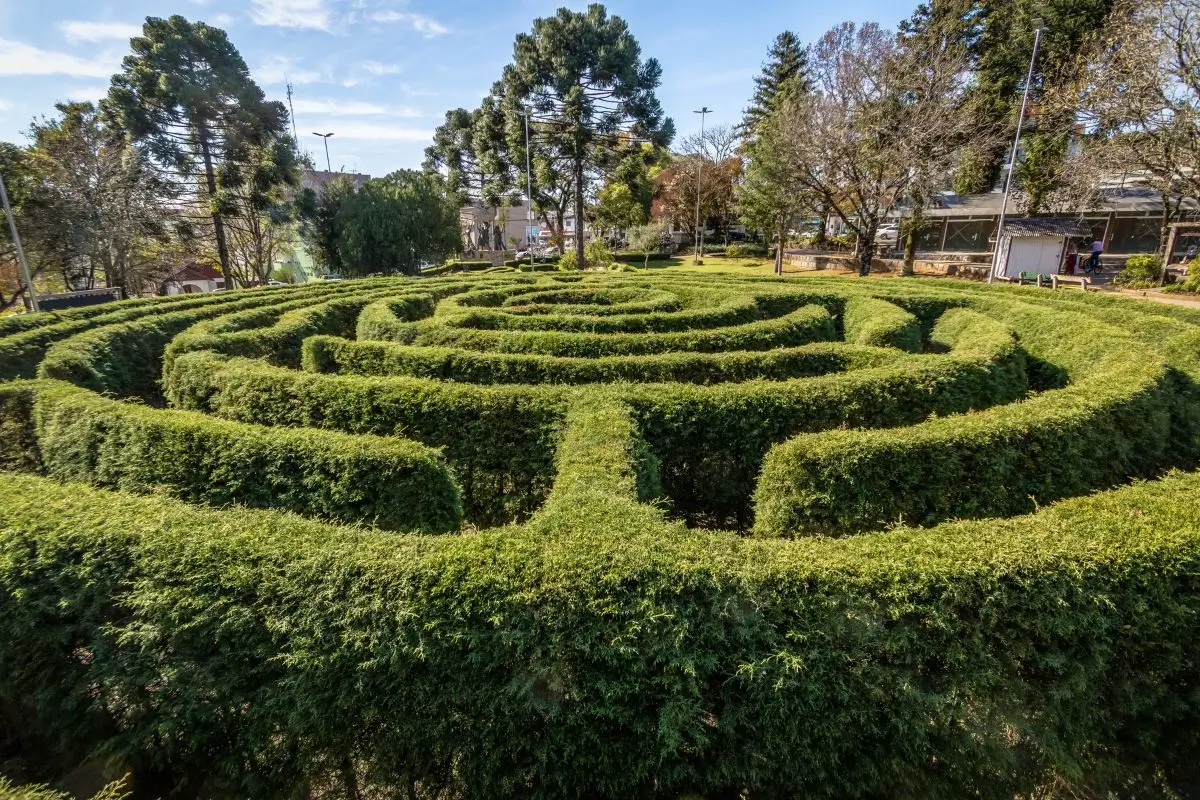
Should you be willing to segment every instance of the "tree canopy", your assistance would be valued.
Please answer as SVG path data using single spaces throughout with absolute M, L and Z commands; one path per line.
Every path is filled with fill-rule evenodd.
M 141 34 L 130 41 L 132 53 L 124 58 L 121 72 L 114 76 L 105 104 L 121 121 L 133 141 L 143 144 L 154 161 L 171 171 L 185 184 L 202 179 L 199 191 L 192 191 L 192 207 L 211 220 L 214 243 L 227 286 L 233 287 L 235 278 L 227 244 L 225 224 L 228 199 L 224 196 L 232 187 L 221 180 L 225 174 L 247 179 L 257 184 L 271 179 L 265 174 L 245 176 L 257 161 L 255 151 L 286 135 L 288 115 L 282 102 L 268 101 L 250 75 L 247 65 L 224 31 L 177 15 L 166 19 L 148 17 Z
M 746 136 L 754 136 L 761 125 L 778 109 L 789 92 L 803 92 L 808 90 L 808 50 L 793 31 L 785 31 L 776 36 L 769 51 L 767 60 L 763 65 L 761 74 L 754 78 L 755 90 L 750 106 L 745 109 L 740 131 Z
M 373 273 L 416 275 L 422 260 L 439 260 L 459 248 L 459 206 L 440 176 L 428 172 L 400 170 L 382 178 L 369 181 L 359 191 L 343 196 L 336 217 L 336 251 L 343 271 L 350 275 L 365 275 Z
M 560 158 L 569 171 L 575 219 L 581 224 L 585 217 L 585 196 L 595 174 L 607 172 L 631 148 L 647 142 L 664 148 L 674 136 L 674 123 L 664 115 L 655 93 L 661 79 L 661 68 L 654 58 L 643 61 L 638 43 L 622 18 L 609 15 L 603 5 L 592 3 L 584 13 L 561 8 L 554 16 L 535 20 L 531 33 L 518 34 L 514 47 L 514 62 L 503 70 L 502 93 L 512 150 L 524 155 L 522 113 L 529 113 L 532 133 L 546 161 Z M 576 262 L 586 264 L 583 236 L 575 236 Z

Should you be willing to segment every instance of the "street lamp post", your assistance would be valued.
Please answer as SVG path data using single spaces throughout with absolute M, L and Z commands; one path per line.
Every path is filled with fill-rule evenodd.
M 36 293 L 31 278 L 20 238 L 12 211 L 2 175 L 0 175 L 0 200 L 7 218 L 11 235 L 16 252 L 21 278 L 25 285 L 30 302 L 31 310 L 37 312 L 39 308 Z
M 327 171 L 332 173 L 328 144 L 328 139 L 334 135 L 333 131 L 325 134 L 314 132 L 314 135 L 321 137 L 324 141 L 325 149 L 327 160 Z
M 1038 18 L 1034 20 L 1035 37 L 1024 89 L 1016 130 L 1010 154 L 1004 188 L 1002 204 L 997 226 L 993 256 L 988 278 L 989 285 L 994 282 L 999 265 L 1001 244 L 1006 220 L 1008 203 L 1025 114 L 1027 109 L 1035 67 L 1039 49 L 1041 35 L 1045 28 L 1043 19 Z
M 524 120 L 525 149 L 527 173 L 527 199 L 526 230 L 527 245 L 529 252 L 531 272 L 534 268 L 534 253 L 531 235 L 533 212 L 532 207 L 533 203 L 532 188 L 530 143 L 529 130 L 529 116 L 528 111 L 523 110 L 519 112 Z
M 693 112 L 701 115 L 701 123 L 700 144 L 701 152 L 698 160 L 697 175 L 696 206 L 696 243 L 694 253 L 694 264 L 700 264 L 703 246 L 703 231 L 700 225 L 700 209 L 701 187 L 703 160 L 705 151 L 704 124 L 706 115 L 713 112 L 706 106 L 702 106 L 702 109 Z

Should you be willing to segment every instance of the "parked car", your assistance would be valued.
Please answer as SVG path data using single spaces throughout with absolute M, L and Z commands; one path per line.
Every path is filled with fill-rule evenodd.
M 899 239 L 899 226 L 893 223 L 888 223 L 879 226 L 876 231 L 876 242 L 897 242 Z
M 346 280 L 342 275 L 335 273 L 330 273 L 325 276 L 325 281 L 330 282 L 336 282 Z

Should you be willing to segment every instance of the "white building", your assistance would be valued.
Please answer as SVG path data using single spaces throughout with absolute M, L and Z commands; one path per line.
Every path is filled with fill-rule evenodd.
M 222 274 L 212 266 L 204 264 L 190 264 L 175 269 L 164 278 L 158 282 L 155 293 L 159 295 L 168 295 L 202 293 L 217 291 L 225 288 L 225 284 Z

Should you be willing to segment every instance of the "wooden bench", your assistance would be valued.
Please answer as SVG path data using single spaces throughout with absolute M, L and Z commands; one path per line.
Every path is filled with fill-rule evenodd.
M 1088 277 L 1081 275 L 1050 275 L 1052 289 L 1057 289 L 1062 284 L 1067 284 L 1078 285 L 1080 289 L 1086 292 L 1091 283 Z

